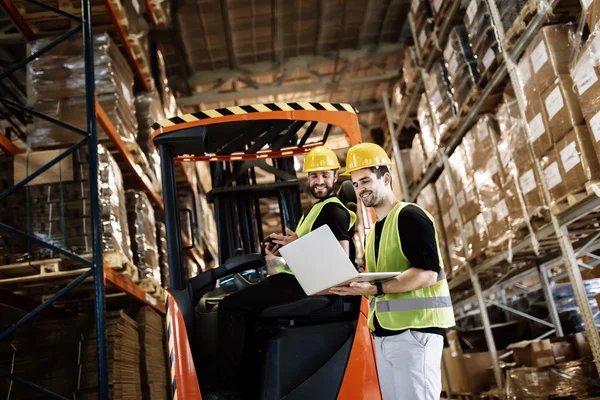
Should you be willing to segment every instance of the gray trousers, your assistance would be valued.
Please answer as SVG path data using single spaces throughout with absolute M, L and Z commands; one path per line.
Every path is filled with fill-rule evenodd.
M 398 335 L 385 337 L 374 337 L 376 349 L 376 360 L 379 380 L 384 400 L 439 400 L 442 386 L 441 375 L 441 362 L 443 347 L 443 337 L 439 335 L 408 330 Z

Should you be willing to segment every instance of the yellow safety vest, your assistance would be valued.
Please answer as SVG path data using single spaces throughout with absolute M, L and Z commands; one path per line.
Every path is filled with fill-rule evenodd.
M 314 224 L 326 204 L 332 203 L 336 203 L 342 206 L 350 214 L 350 221 L 348 229 L 349 231 L 354 226 L 357 217 L 354 212 L 346 208 L 336 195 L 324 200 L 313 205 L 313 206 L 307 214 L 302 216 L 295 231 L 295 232 L 299 238 L 311 232 Z M 293 272 L 286 266 L 276 268 L 278 272 L 293 274 Z
M 398 218 L 402 209 L 409 205 L 417 206 L 426 213 L 434 225 L 437 248 L 441 270 L 439 274 L 437 283 L 429 287 L 403 293 L 386 294 L 381 297 L 370 296 L 368 324 L 370 329 L 374 331 L 374 320 L 375 314 L 380 325 L 387 330 L 402 330 L 412 328 L 427 328 L 432 327 L 447 328 L 455 325 L 454 315 L 448 286 L 444 271 L 443 263 L 439 247 L 438 236 L 433 217 L 425 210 L 415 204 L 400 202 L 391 211 L 384 222 L 379 245 L 378 259 L 375 261 L 375 228 L 371 229 L 367 236 L 365 253 L 367 266 L 370 272 L 387 272 L 406 271 L 411 265 L 402 250 L 398 226 Z

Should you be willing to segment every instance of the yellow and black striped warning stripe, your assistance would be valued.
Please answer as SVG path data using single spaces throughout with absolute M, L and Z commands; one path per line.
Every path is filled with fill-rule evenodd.
M 166 300 L 167 328 L 168 345 L 169 357 L 169 361 L 171 381 L 172 399 L 177 400 L 178 396 L 177 396 L 176 373 L 175 364 L 174 341 L 171 319 L 172 315 L 169 306 L 168 295 Z
M 222 117 L 233 115 L 240 115 L 254 113 L 264 113 L 276 111 L 297 111 L 301 110 L 308 111 L 339 111 L 357 113 L 357 110 L 349 104 L 339 103 L 305 102 L 299 102 L 295 103 L 271 103 L 229 107 L 211 110 L 202 111 L 183 115 L 159 121 L 153 124 L 152 129 L 156 130 L 184 123 L 197 121 L 205 119 Z

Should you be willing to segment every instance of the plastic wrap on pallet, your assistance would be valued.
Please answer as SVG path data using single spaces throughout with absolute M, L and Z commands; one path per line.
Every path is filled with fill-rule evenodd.
M 553 285 L 552 290 L 552 294 L 556 304 L 557 310 L 560 314 L 565 314 L 570 311 L 574 312 L 580 317 L 575 320 L 574 329 L 577 332 L 584 332 L 584 326 L 581 318 L 579 309 L 571 283 L 561 283 Z M 600 317 L 598 303 L 595 298 L 600 292 L 600 279 L 596 278 L 597 279 L 588 279 L 583 281 L 585 291 L 592 313 L 595 317 L 596 324 L 600 324 Z
M 11 216 L 10 224 L 18 229 L 56 246 L 80 254 L 87 254 L 92 252 L 90 216 L 90 202 L 87 147 L 83 147 L 61 162 L 55 168 L 44 173 L 27 187 L 20 191 L 14 199 L 8 199 L 0 204 L 2 215 Z M 116 252 L 131 260 L 131 255 L 121 172 L 112 156 L 103 146 L 98 145 L 98 172 L 102 247 L 105 252 Z M 5 236 L 5 245 L 0 250 L 0 262 L 4 264 L 55 258 L 58 254 L 49 249 L 28 244 L 26 240 L 18 237 Z M 29 168 L 36 170 L 50 158 L 57 156 L 62 150 L 53 150 L 12 156 L 4 155 L 2 165 L 13 164 L 15 173 L 19 172 L 26 176 Z M 16 176 L 5 176 L 10 183 L 16 180 Z M 12 251 L 8 255 L 4 250 Z
M 508 399 L 540 399 L 557 398 L 584 399 L 594 397 L 598 394 L 598 388 L 600 381 L 592 359 L 588 358 L 555 365 L 551 367 L 539 368 L 525 367 L 508 370 L 508 378 L 507 387 Z
M 166 232 L 166 225 L 161 221 L 156 223 L 156 234 L 157 244 L 159 259 L 159 268 L 161 273 L 161 277 L 163 284 L 164 288 L 169 288 L 170 283 L 170 279 L 168 257 L 167 239 Z
M 449 159 L 451 170 L 451 174 L 449 179 L 453 179 L 456 191 L 457 205 L 460 211 L 463 221 L 472 220 L 480 213 L 480 209 L 476 186 L 473 177 L 469 164 L 468 157 L 464 144 L 465 143 L 463 138 L 463 144 L 459 145 Z M 466 138 L 469 134 L 467 132 Z
M 523 126 L 517 124 L 504 135 L 508 143 L 513 162 L 515 175 L 518 179 L 519 186 L 525 203 L 527 214 L 530 218 L 538 217 L 542 217 L 544 212 L 549 207 L 545 203 L 541 187 L 540 179 L 534 167 L 534 162 L 527 143 L 528 138 Z
M 155 122 L 166 118 L 161 102 L 160 98 L 157 91 L 142 93 L 135 97 L 135 102 L 136 116 L 138 124 L 138 134 L 137 141 L 144 153 L 148 156 L 152 153 L 155 148 L 152 139 L 152 126 Z
M 435 132 L 434 132 L 432 119 L 425 94 L 422 94 L 418 106 L 417 115 L 421 132 L 421 138 L 426 160 L 431 160 L 436 153 L 439 143 L 439 139 Z
M 590 32 L 598 31 L 600 27 L 599 25 L 600 19 L 600 0 L 580 0 L 581 4 L 586 20 Z
M 530 0 L 495 0 L 495 2 L 499 12 L 504 30 L 507 31 L 512 27 L 515 21 L 523 8 Z
M 504 172 L 496 154 L 496 148 L 499 135 L 497 123 L 491 115 L 484 115 L 475 126 L 463 140 L 468 159 L 468 167 L 472 172 L 479 202 L 479 208 L 485 220 L 490 247 L 499 247 L 510 239 L 512 231 L 510 227 L 510 216 L 506 199 L 501 189 Z
M 575 59 L 571 66 L 571 76 L 573 79 L 575 89 L 579 97 L 579 101 L 584 118 L 591 134 L 592 141 L 598 155 L 600 155 L 600 82 L 599 78 L 600 54 L 600 35 L 598 30 L 592 34 L 580 53 Z
M 86 115 L 81 110 L 85 109 L 85 78 L 83 46 L 81 37 L 75 36 L 30 63 L 29 68 L 35 102 L 33 108 L 50 116 L 80 128 L 86 130 Z M 94 35 L 95 81 L 97 99 L 120 135 L 127 141 L 133 141 L 137 132 L 133 93 L 133 74 L 121 52 L 107 34 Z M 32 148 L 54 147 L 76 142 L 80 139 L 80 135 L 66 130 L 49 122 L 35 118 L 35 131 L 28 135 L 28 141 Z M 33 52 L 38 51 L 54 39 L 38 39 L 31 43 Z M 102 130 L 98 127 L 99 140 L 107 139 Z
M 439 213 L 436 200 L 435 189 L 433 185 L 429 184 L 430 185 L 425 186 L 417 198 L 416 203 L 420 206 L 426 210 L 431 214 L 435 216 Z
M 496 112 L 496 119 L 499 125 L 500 132 L 505 132 L 512 128 L 516 123 L 522 123 L 522 120 L 516 99 L 508 102 L 503 102 L 498 108 Z
M 458 223 L 459 214 L 454 206 L 454 202 L 450 193 L 448 178 L 449 174 L 444 169 L 434 184 L 439 198 L 442 223 L 448 251 L 450 259 L 448 267 L 452 271 L 456 271 L 460 266 L 464 264 L 465 259 L 464 246 L 462 238 L 459 232 Z
M 567 186 L 566 181 L 560 161 L 558 152 L 554 145 L 544 156 L 540 158 L 540 162 L 546 182 L 548 187 L 552 205 L 566 197 L 567 193 Z
M 573 39 L 575 32 L 575 28 L 573 24 L 566 24 L 564 25 L 557 25 L 547 26 L 541 29 L 535 37 L 529 47 L 530 51 L 530 56 L 533 75 L 540 93 L 544 93 L 561 74 L 569 74 L 569 65 L 573 52 Z
M 430 5 L 428 0 L 413 0 L 411 4 L 411 8 L 408 15 L 408 20 L 414 31 L 415 42 L 417 49 L 417 53 L 422 57 L 428 41 L 433 34 L 432 17 Z
M 551 136 L 553 143 L 557 143 L 570 131 L 575 127 L 584 123 L 584 119 L 578 98 L 573 89 L 573 82 L 569 74 L 561 75 L 541 94 L 545 109 Z
M 556 145 L 567 186 L 568 193 L 573 193 L 582 189 L 589 180 L 600 178 L 600 165 L 594 147 L 594 141 L 586 125 L 576 127 L 570 132 Z
M 160 285 L 162 280 L 159 265 L 159 260 L 157 243 L 156 238 L 156 225 L 153 208 L 146 194 L 135 190 L 127 190 L 126 196 L 128 219 L 132 249 L 133 258 L 133 262 L 140 272 L 140 279 L 152 278 Z
M 402 62 L 402 78 L 404 82 L 406 89 L 408 93 L 412 92 L 418 79 L 419 69 L 418 65 L 416 64 L 415 47 L 407 47 L 403 53 Z
M 430 100 L 430 104 L 433 115 L 438 127 L 439 141 L 443 141 L 450 132 L 453 125 L 457 119 L 457 113 L 454 105 L 450 83 L 448 79 L 446 67 L 442 61 L 434 63 L 429 75 L 429 77 L 425 83 L 425 86 Z
M 448 78 L 451 83 L 452 89 L 452 95 L 458 111 L 464 105 L 467 98 L 476 88 L 476 83 L 479 78 L 479 74 L 477 70 L 477 62 L 474 58 L 469 42 L 468 35 L 464 26 L 459 26 L 453 28 L 450 32 L 449 40 L 444 50 L 444 58 L 448 73 Z
M 421 136 L 418 132 L 414 137 L 412 142 L 412 146 L 410 150 L 410 160 L 412 165 L 413 177 L 412 177 L 414 182 L 418 182 L 422 176 L 425 166 L 425 159 L 423 147 L 421 139 Z

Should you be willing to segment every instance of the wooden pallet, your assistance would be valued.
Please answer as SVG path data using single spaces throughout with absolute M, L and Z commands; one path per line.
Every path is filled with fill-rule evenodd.
M 153 79 L 147 53 L 142 46 L 139 40 L 139 38 L 134 35 L 128 35 L 128 42 L 132 50 L 135 59 L 140 68 L 140 70 L 145 81 L 152 85 L 153 83 Z
M 166 298 L 166 294 L 165 290 L 155 279 L 151 278 L 143 278 L 139 283 L 140 288 L 158 300 L 162 301 Z
M 530 0 L 522 9 L 518 16 L 513 23 L 510 29 L 505 33 L 505 37 L 503 43 L 504 47 L 506 51 L 510 51 L 514 46 L 533 19 L 537 13 L 537 9 L 536 0 Z
M 9 264 L 0 266 L 0 284 L 17 283 L 19 278 L 28 277 L 36 277 L 49 275 L 72 270 L 71 265 L 60 258 L 53 258 L 51 259 L 34 261 Z
M 481 92 L 477 89 L 475 89 L 470 92 L 465 101 L 461 107 L 458 112 L 458 117 L 463 118 L 470 111 L 474 104 L 479 98 L 481 96 Z M 491 94 L 486 98 L 480 108 L 479 113 L 483 113 L 491 111 L 496 108 L 496 107 L 502 98 L 502 91 L 498 91 L 497 93 Z
M 568 194 L 559 199 L 552 205 L 551 210 L 552 214 L 557 216 L 560 215 L 576 206 L 582 202 L 592 197 L 600 196 L 600 181 L 593 180 L 586 182 L 584 187 L 577 191 Z

